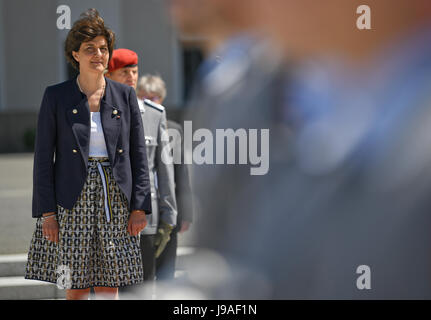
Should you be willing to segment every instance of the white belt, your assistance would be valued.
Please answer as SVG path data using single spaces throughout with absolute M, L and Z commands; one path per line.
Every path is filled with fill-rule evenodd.
M 93 158 L 92 160 L 96 160 L 99 173 L 102 181 L 104 192 L 104 201 L 105 211 L 108 223 L 109 222 L 110 222 L 112 218 L 111 197 L 109 191 L 108 175 L 105 169 L 104 170 L 104 166 L 109 166 L 110 164 L 109 162 L 105 161 L 100 161 L 96 159 Z

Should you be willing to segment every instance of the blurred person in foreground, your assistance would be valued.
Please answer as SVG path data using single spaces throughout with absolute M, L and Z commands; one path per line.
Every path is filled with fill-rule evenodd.
M 172 161 L 169 161 L 168 147 L 169 141 L 163 138 L 167 133 L 166 113 L 164 107 L 158 104 L 150 102 L 145 102 L 138 98 L 138 103 L 143 124 L 145 128 L 145 138 L 150 176 L 152 204 L 152 215 L 148 220 L 148 224 L 142 231 L 140 235 L 140 241 L 144 272 L 144 281 L 151 284 L 148 289 L 141 292 L 141 294 L 149 293 L 150 300 L 152 296 L 152 289 L 156 275 L 156 259 L 165 249 L 166 245 L 169 241 L 171 232 L 175 228 L 177 219 L 177 207 L 176 203 L 174 174 Z M 136 91 L 139 74 L 138 67 L 138 56 L 134 51 L 127 49 L 115 49 L 110 62 L 107 76 L 111 79 L 129 85 Z M 128 292 L 133 293 L 127 287 L 119 293 Z
M 285 148 L 269 147 L 270 143 L 278 143 L 275 139 L 269 140 L 268 130 L 276 137 L 277 101 L 284 72 L 280 57 L 262 35 L 255 22 L 259 14 L 256 1 L 205 1 L 204 6 L 200 1 L 188 0 L 170 1 L 171 14 L 183 35 L 203 38 L 202 45 L 206 58 L 198 70 L 184 119 L 184 146 L 187 163 L 193 163 L 192 188 L 197 211 L 195 222 L 196 244 L 199 248 L 212 250 L 209 257 L 204 253 L 200 260 L 190 264 L 190 277 L 199 277 L 198 283 L 211 298 L 265 297 L 269 294 L 261 285 L 260 277 L 255 277 L 257 264 L 247 265 L 246 270 L 235 266 L 246 264 L 244 259 L 254 248 L 246 246 L 260 230 L 255 220 L 261 215 L 271 219 L 270 211 L 248 211 L 246 207 L 260 201 L 259 186 L 266 187 L 270 165 L 270 149 L 284 152 Z M 218 263 L 225 260 L 235 276 L 217 280 L 225 268 Z M 248 279 L 250 288 L 236 292 L 244 284 L 236 279 L 237 275 Z
M 357 22 L 362 19 L 361 2 L 332 0 L 317 4 L 311 1 L 298 2 L 273 0 L 272 6 L 261 6 L 262 25 L 282 48 L 289 66 L 282 117 L 294 132 L 293 165 L 280 179 L 277 192 L 270 197 L 284 196 L 287 204 L 278 214 L 275 221 L 285 221 L 284 236 L 271 223 L 263 234 L 279 234 L 270 241 L 286 244 L 285 255 L 276 255 L 268 271 L 274 275 L 277 297 L 388 299 L 431 297 L 431 236 L 427 230 L 431 223 L 429 214 L 430 202 L 427 195 L 431 186 L 429 142 L 430 100 L 429 86 L 431 78 L 431 4 L 427 1 L 368 1 L 372 29 L 359 29 Z
M 167 120 L 167 124 L 169 135 L 172 139 L 171 143 L 172 158 L 174 161 L 175 191 L 178 211 L 177 220 L 177 226 L 172 231 L 170 235 L 170 239 L 160 256 L 156 257 L 156 272 L 157 280 L 173 280 L 175 275 L 176 261 L 178 242 L 178 233 L 184 233 L 189 229 L 193 219 L 193 205 L 191 187 L 190 182 L 189 165 L 184 163 L 184 156 L 182 152 L 183 138 L 183 130 L 180 124 L 171 120 Z M 154 103 L 162 105 L 167 93 L 166 84 L 160 76 L 147 74 L 138 79 L 137 90 L 137 97 L 146 103 Z
M 233 78 L 227 72 L 248 61 L 251 50 L 243 51 L 235 64 L 228 64 L 224 72 L 219 72 L 219 85 L 207 86 L 217 80 L 217 73 L 229 60 L 222 61 L 201 79 L 191 103 L 198 104 L 199 110 L 191 112 L 212 128 L 246 128 L 250 125 L 270 129 L 269 174 L 254 178 L 241 171 L 241 166 L 194 166 L 202 172 L 196 191 L 205 219 L 199 241 L 202 246 L 215 250 L 239 270 L 247 270 L 262 282 L 251 283 L 251 277 L 243 279 L 238 271 L 231 280 L 203 288 L 210 297 L 232 296 L 241 298 L 352 299 L 431 298 L 431 235 L 428 230 L 431 223 L 429 192 L 431 186 L 429 141 L 431 64 L 430 28 L 431 10 L 429 1 L 370 1 L 372 30 L 357 29 L 358 8 L 362 3 L 355 1 L 331 0 L 325 2 L 276 0 L 228 3 L 208 0 L 209 6 L 219 6 L 212 12 L 232 24 L 224 23 L 220 30 L 235 24 L 234 14 L 247 16 L 245 6 L 252 3 L 260 15 L 249 14 L 250 30 L 258 30 L 274 42 L 274 51 L 281 49 L 286 67 L 281 77 L 258 64 L 248 63 L 235 80 L 222 87 L 223 80 Z M 174 12 L 180 27 L 188 27 L 200 21 L 191 14 L 193 7 L 184 5 L 193 1 L 177 0 Z M 207 25 L 207 36 L 220 44 L 220 34 L 214 33 Z M 245 31 L 237 25 L 236 32 L 224 33 L 225 45 L 236 33 Z M 261 289 L 250 294 L 249 286 Z M 212 197 L 204 198 L 209 189 Z M 205 87 L 217 90 L 205 91 Z

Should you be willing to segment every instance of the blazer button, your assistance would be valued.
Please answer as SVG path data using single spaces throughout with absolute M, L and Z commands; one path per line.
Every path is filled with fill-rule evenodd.
M 75 149 L 72 150 L 73 153 L 76 153 L 79 152 Z
M 113 112 L 114 115 L 118 114 L 118 112 L 119 111 L 115 110 Z
M 118 149 L 118 153 L 121 153 L 119 154 L 123 153 L 123 149 Z
M 73 111 L 73 114 L 77 114 L 78 112 L 78 110 L 77 109 L 73 109 L 72 113 Z

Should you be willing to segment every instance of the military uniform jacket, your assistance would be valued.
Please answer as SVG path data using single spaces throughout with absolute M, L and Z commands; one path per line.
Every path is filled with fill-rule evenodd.
M 151 187 L 152 209 L 152 215 L 148 217 L 148 224 L 141 234 L 156 234 L 160 219 L 169 224 L 175 227 L 177 220 L 177 209 L 175 193 L 174 171 L 172 161 L 163 161 L 163 159 L 169 160 L 170 152 L 169 140 L 167 134 L 167 125 L 166 114 L 163 106 L 154 103 L 148 100 L 143 101 L 139 99 L 139 106 L 141 111 L 142 121 L 145 128 L 145 138 L 147 150 L 149 174 Z
M 56 212 L 58 204 L 67 209 L 72 209 L 81 193 L 88 174 L 88 165 L 90 134 L 90 113 L 87 98 L 79 89 L 75 78 L 71 80 L 46 88 L 38 117 L 34 159 L 32 217 L 39 217 L 46 212 Z M 128 201 L 129 210 L 144 210 L 148 215 L 151 211 L 151 199 L 149 175 L 145 142 L 145 135 L 135 91 L 130 87 L 106 78 L 106 91 L 100 105 L 101 120 L 109 159 L 115 180 L 126 197 Z

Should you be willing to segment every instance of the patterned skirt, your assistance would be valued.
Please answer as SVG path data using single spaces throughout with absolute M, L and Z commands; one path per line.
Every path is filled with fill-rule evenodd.
M 73 208 L 69 210 L 58 206 L 57 218 L 59 226 L 59 243 L 47 241 L 42 235 L 42 219 L 37 219 L 35 231 L 31 241 L 26 268 L 25 278 L 55 283 L 60 289 L 82 289 L 92 287 L 119 287 L 143 282 L 143 272 L 139 236 L 131 236 L 127 231 L 129 214 L 126 198 L 115 182 L 109 163 L 89 159 L 88 170 L 88 175 L 81 194 Z

